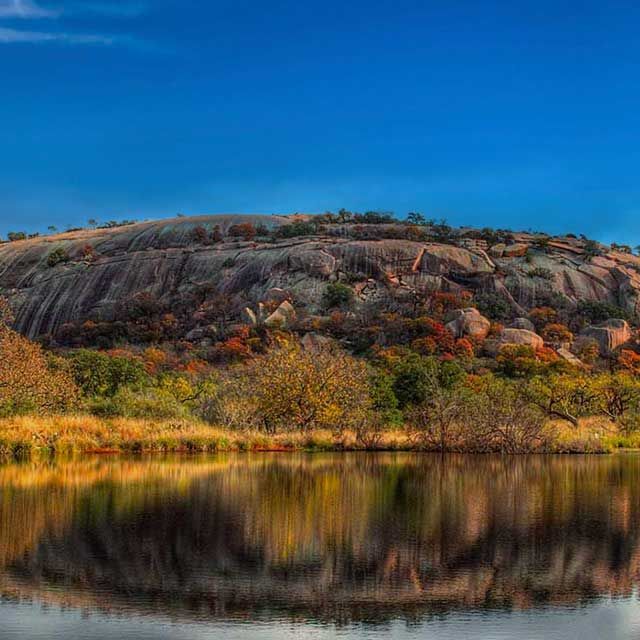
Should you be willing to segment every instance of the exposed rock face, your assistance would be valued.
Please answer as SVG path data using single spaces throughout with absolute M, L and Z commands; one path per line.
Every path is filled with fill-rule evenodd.
M 491 328 L 491 324 L 489 320 L 480 314 L 474 307 L 455 311 L 455 317 L 445 327 L 457 338 L 470 337 L 481 340 L 487 337 Z
M 631 312 L 640 311 L 640 258 L 614 251 L 587 261 L 576 241 L 551 241 L 545 251 L 537 248 L 531 235 L 516 233 L 515 244 L 491 248 L 492 256 L 449 244 L 395 239 L 361 240 L 339 233 L 270 241 L 231 239 L 227 232 L 231 225 L 246 221 L 275 228 L 292 221 L 281 216 L 208 216 L 143 223 L 114 229 L 89 230 L 0 244 L 0 295 L 8 297 L 15 312 L 17 329 L 31 337 L 56 332 L 65 322 L 117 318 L 119 304 L 141 293 L 150 293 L 174 310 L 199 288 L 233 299 L 241 296 L 240 308 L 259 309 L 255 319 L 259 323 L 269 319 L 257 303 L 295 301 L 296 308 L 312 314 L 318 310 L 328 282 L 348 280 L 354 288 L 357 304 L 379 303 L 389 299 L 410 301 L 416 292 L 434 291 L 457 292 L 465 290 L 502 296 L 520 316 L 552 295 L 562 295 L 570 304 L 582 300 L 602 301 L 618 305 Z M 64 248 L 70 260 L 50 268 L 47 263 L 48 255 L 57 248 Z M 217 225 L 225 239 L 221 242 L 202 242 L 195 231 L 211 232 Z M 533 269 L 550 277 L 530 276 Z
M 632 338 L 632 333 L 629 325 L 625 320 L 619 319 L 611 319 L 599 325 L 586 328 L 580 335 L 592 338 L 598 342 L 601 354 L 604 355 L 611 353 L 618 347 L 628 342 Z

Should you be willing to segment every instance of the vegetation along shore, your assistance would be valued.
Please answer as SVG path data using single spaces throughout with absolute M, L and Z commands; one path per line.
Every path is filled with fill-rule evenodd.
M 414 213 L 402 221 L 381 213 L 342 212 L 320 216 L 214 216 L 157 223 L 110 223 L 97 228 L 30 238 L 15 232 L 0 249 L 0 455 L 11 457 L 74 452 L 268 450 L 411 450 L 521 453 L 534 452 L 604 452 L 640 444 L 640 342 L 638 336 L 640 259 L 625 245 L 606 246 L 572 234 L 556 238 L 533 232 L 457 229 Z

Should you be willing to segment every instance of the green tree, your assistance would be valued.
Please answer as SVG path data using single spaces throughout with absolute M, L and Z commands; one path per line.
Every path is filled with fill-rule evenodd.
M 463 379 L 465 373 L 458 363 L 448 361 L 440 362 L 434 357 L 424 357 L 413 353 L 408 355 L 395 365 L 393 372 L 394 376 L 394 391 L 401 408 L 422 403 L 428 400 L 433 389 L 435 381 L 444 388 L 451 389 Z
M 407 217 L 407 221 L 411 224 L 420 226 L 424 226 L 427 224 L 427 220 L 423 214 L 416 212 L 410 212 Z
M 525 388 L 528 399 L 549 417 L 568 421 L 574 426 L 578 426 L 578 418 L 588 415 L 594 412 L 597 397 L 591 380 L 586 376 L 578 376 L 567 374 L 558 374 L 545 377 L 539 376 L 532 379 Z
M 86 397 L 100 396 L 113 397 L 121 387 L 140 385 L 147 380 L 147 375 L 143 365 L 140 361 L 120 356 L 111 356 L 101 352 L 83 349 L 71 354 L 72 371 L 77 385 Z

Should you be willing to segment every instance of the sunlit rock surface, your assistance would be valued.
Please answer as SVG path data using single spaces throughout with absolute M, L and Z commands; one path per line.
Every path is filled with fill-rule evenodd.
M 113 319 L 119 303 L 141 292 L 150 292 L 171 307 L 202 285 L 230 297 L 241 293 L 253 305 L 268 298 L 271 290 L 281 290 L 295 299 L 296 306 L 314 313 L 320 305 L 328 281 L 345 280 L 353 285 L 357 301 L 364 302 L 426 290 L 489 292 L 503 296 L 521 316 L 544 292 L 561 294 L 571 301 L 585 300 L 606 301 L 633 312 L 639 311 L 640 258 L 616 251 L 587 259 L 576 240 L 554 240 L 542 251 L 528 234 L 515 234 L 517 249 L 492 251 L 490 259 L 486 253 L 448 244 L 394 239 L 372 240 L 353 239 L 344 234 L 308 236 L 275 241 L 258 238 L 252 242 L 228 237 L 229 226 L 247 221 L 271 229 L 292 221 L 284 216 L 232 216 L 183 218 L 143 223 L 112 229 L 84 230 L 0 245 L 0 294 L 9 298 L 16 313 L 16 328 L 31 337 L 56 332 L 65 322 L 89 319 Z M 194 230 L 199 226 L 210 232 L 218 225 L 225 241 L 209 245 L 196 241 Z M 50 253 L 59 247 L 65 250 L 70 260 L 52 267 L 47 264 Z

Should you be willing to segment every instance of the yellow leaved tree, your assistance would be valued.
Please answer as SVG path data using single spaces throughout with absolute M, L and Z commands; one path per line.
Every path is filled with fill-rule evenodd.
M 71 376 L 60 364 L 48 359 L 40 346 L 11 329 L 9 325 L 13 320 L 7 300 L 0 298 L 0 415 L 10 415 L 18 413 L 45 413 L 65 410 L 72 406 L 77 396 L 77 390 Z
M 245 395 L 250 397 L 261 428 L 270 433 L 289 430 L 308 431 L 315 429 L 345 430 L 357 426 L 367 418 L 371 408 L 371 403 L 366 364 L 337 349 L 325 349 L 309 351 L 294 343 L 287 343 L 254 360 L 242 373 L 240 384 Z

